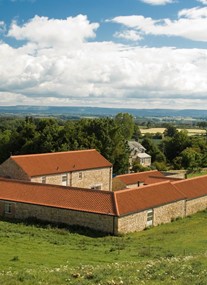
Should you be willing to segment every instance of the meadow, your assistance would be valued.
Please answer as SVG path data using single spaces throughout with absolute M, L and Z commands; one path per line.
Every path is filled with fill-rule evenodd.
M 162 225 L 140 232 L 123 235 L 115 237 L 77 228 L 59 228 L 48 225 L 28 225 L 21 223 L 13 223 L 0 220 L 0 284 L 3 285 L 36 284 L 79 284 L 81 285 L 88 284 L 111 285 L 146 284 L 207 285 L 207 211 L 205 211 L 184 219 L 180 219 L 169 224 Z
M 156 133 L 160 133 L 163 134 L 165 130 L 165 128 L 144 128 L 140 127 L 141 134 L 144 135 L 147 133 L 149 133 L 155 135 Z M 206 131 L 203 129 L 195 129 L 191 128 L 193 129 L 185 129 L 188 133 L 189 136 L 198 135 L 206 135 Z M 178 131 L 185 130 L 183 129 L 179 129 L 178 127 Z

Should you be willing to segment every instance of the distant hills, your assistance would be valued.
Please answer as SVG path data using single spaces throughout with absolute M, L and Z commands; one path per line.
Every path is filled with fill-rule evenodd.
M 0 115 L 21 115 L 26 116 L 26 115 L 30 116 L 34 115 L 39 116 L 55 116 L 78 117 L 84 117 L 89 116 L 93 117 L 114 116 L 118 113 L 125 112 L 129 113 L 137 117 L 180 117 L 203 118 L 207 118 L 207 110 L 183 109 L 184 110 L 164 109 L 136 109 L 114 108 L 88 107 L 83 107 L 79 106 L 75 107 L 53 106 L 28 106 L 19 105 L 15 106 L 0 106 Z

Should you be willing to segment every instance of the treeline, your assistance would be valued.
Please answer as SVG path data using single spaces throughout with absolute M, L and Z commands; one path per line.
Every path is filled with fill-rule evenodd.
M 198 170 L 207 167 L 207 136 L 189 136 L 186 130 L 178 131 L 175 126 L 167 123 L 163 138 L 157 146 L 154 142 L 151 135 L 146 135 L 142 142 L 143 145 L 151 156 L 155 167 L 160 170 L 175 169 L 185 169 L 190 171 Z
M 127 140 L 133 137 L 136 132 L 136 127 L 132 115 L 120 113 L 114 119 L 108 118 L 70 120 L 66 121 L 48 118 L 37 118 L 27 117 L 24 119 L 5 119 L 1 118 L 0 123 L 0 161 L 1 163 L 11 155 L 39 153 L 62 151 L 88 149 L 95 148 L 106 158 L 113 164 L 115 173 L 124 173 L 128 171 L 129 152 Z
M 138 126 L 132 115 L 125 113 L 119 113 L 113 118 L 106 118 L 70 120 L 63 120 L 51 118 L 35 118 L 31 117 L 19 118 L 0 118 L 0 164 L 11 155 L 39 153 L 62 151 L 88 149 L 95 148 L 113 164 L 114 172 L 116 174 L 124 173 L 128 172 L 129 164 L 129 150 L 127 141 L 132 139 L 137 140 L 146 148 L 146 152 L 152 156 L 152 169 L 164 170 L 171 169 L 181 169 L 196 170 L 207 166 L 207 147 L 206 138 L 202 136 L 198 137 L 189 137 L 185 130 L 179 132 L 174 125 L 166 125 L 166 129 L 163 139 L 156 143 L 152 136 L 148 134 L 142 136 Z M 146 170 L 139 163 L 135 162 L 132 169 L 134 171 L 139 171 Z

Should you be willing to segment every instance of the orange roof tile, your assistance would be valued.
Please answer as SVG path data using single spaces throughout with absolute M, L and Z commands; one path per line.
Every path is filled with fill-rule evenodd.
M 147 181 L 147 179 L 154 177 L 154 178 L 156 177 L 162 178 L 162 176 L 165 180 L 165 177 L 160 171 L 156 170 L 150 170 L 152 171 L 147 171 L 143 172 L 133 173 L 121 175 L 115 176 L 127 185 L 134 184 L 138 182 L 143 182 Z M 149 184 L 154 183 L 154 179 L 153 180 L 153 181 Z M 156 183 L 157 181 L 157 180 L 155 181 Z
M 182 180 L 180 181 L 172 182 L 173 186 L 174 186 L 188 198 L 186 199 L 191 199 L 204 196 L 207 195 L 207 175 L 202 176 L 189 179 Z
M 19 181 L 7 179 L 0 179 L 0 200 L 13 201 L 31 204 L 47 206 L 82 211 L 95 213 L 112 215 L 116 215 L 116 211 L 114 199 L 113 192 L 106 191 L 102 191 L 87 189 L 82 189 L 78 188 L 61 186 L 44 184 L 28 182 Z
M 60 152 L 39 154 L 23 155 L 11 156 L 10 158 L 18 164 L 30 177 L 42 175 L 47 175 L 51 174 L 69 172 L 74 171 L 78 171 L 87 169 L 91 169 L 107 167 L 111 167 L 113 165 L 109 161 L 104 158 L 101 154 L 94 149 L 89 150 L 84 150 L 74 151 Z
M 177 190 L 171 183 L 167 181 L 168 182 L 163 182 L 151 185 L 131 189 L 127 189 L 114 192 L 116 200 L 117 206 L 117 211 L 118 215 L 123 215 L 135 212 L 138 212 L 143 210 L 152 208 L 166 204 L 171 203 L 175 201 L 184 200 L 184 195 Z

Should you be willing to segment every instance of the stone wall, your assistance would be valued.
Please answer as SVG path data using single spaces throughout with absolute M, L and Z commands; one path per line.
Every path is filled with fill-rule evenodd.
M 147 216 L 147 211 L 143 211 L 143 212 L 136 213 L 122 217 L 119 217 L 117 223 L 118 233 L 124 233 L 137 231 L 141 231 L 145 229 L 146 228 Z
M 8 177 L 14 179 L 29 181 L 30 181 L 30 179 L 29 177 L 13 160 L 9 158 L 10 159 L 8 159 L 0 165 L 0 176 L 4 177 Z
M 112 170 L 109 166 L 105 168 L 95 169 L 81 171 L 77 171 L 66 173 L 59 174 L 49 175 L 46 176 L 46 183 L 48 184 L 63 185 L 62 182 L 62 175 L 67 175 L 67 185 L 72 187 L 89 188 L 100 185 L 101 186 L 101 190 L 107 190 L 111 191 L 112 187 Z M 34 182 L 42 183 L 42 176 L 38 176 L 36 177 L 32 177 L 31 181 Z
M 22 203 L 13 203 L 13 214 L 9 214 L 5 215 L 4 213 L 5 201 L 0 201 L 0 215 L 7 218 L 14 218 L 22 220 L 33 217 L 37 219 L 54 223 L 63 223 L 69 225 L 77 225 L 90 228 L 96 230 L 109 233 L 114 233 L 114 217 L 110 215 L 104 215 L 91 213 L 87 212 L 75 211 L 71 210 L 45 206 L 37 205 Z
M 196 199 L 188 200 L 186 202 L 186 216 L 188 216 L 197 212 L 207 209 L 207 196 L 203 196 L 205 197 L 200 197 Z
M 152 226 L 156 226 L 163 223 L 168 223 L 172 221 L 172 219 L 175 219 L 179 217 L 184 217 L 185 207 L 185 202 L 186 201 L 182 200 L 180 201 L 161 206 L 160 207 L 152 208 L 153 212 L 153 217 Z M 118 218 L 118 232 L 120 233 L 124 233 L 144 230 L 147 226 L 147 210 L 137 213 Z
M 153 225 L 154 226 L 156 226 L 163 223 L 168 223 L 175 219 L 179 217 L 184 217 L 185 215 L 185 200 L 183 200 L 176 202 L 167 204 L 156 208 L 154 208 Z

